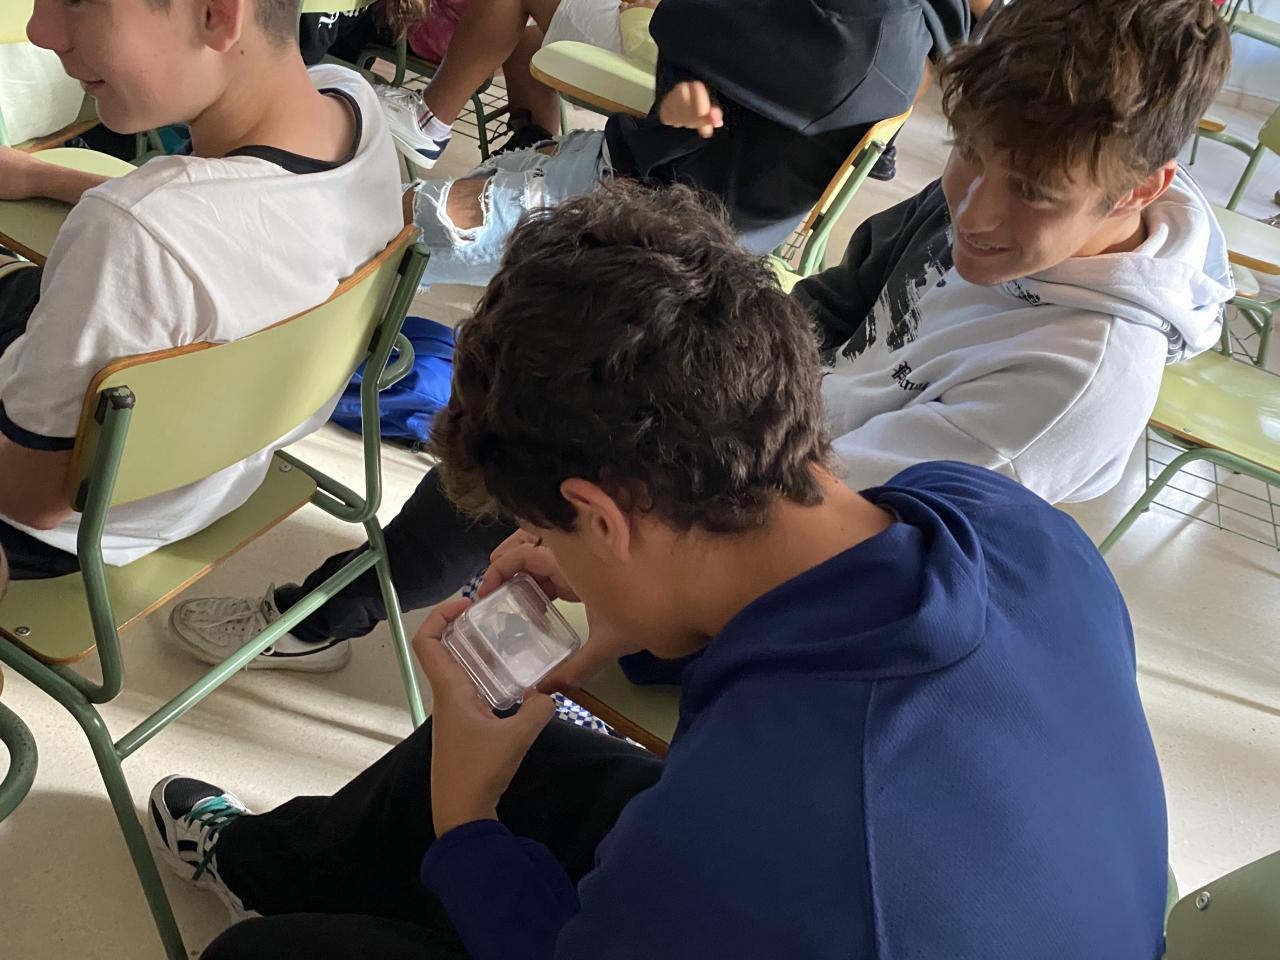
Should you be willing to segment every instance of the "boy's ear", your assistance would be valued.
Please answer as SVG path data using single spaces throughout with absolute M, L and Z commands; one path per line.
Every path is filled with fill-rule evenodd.
M 1113 215 L 1125 216 L 1142 211 L 1166 192 L 1174 177 L 1177 166 L 1176 160 L 1170 160 L 1152 173 L 1128 193 L 1114 208 Z
M 562 483 L 560 489 L 561 494 L 575 510 L 577 515 L 576 529 L 585 534 L 594 547 L 620 560 L 628 558 L 631 545 L 631 519 L 614 498 L 597 485 L 581 478 L 571 478 Z
M 197 0 L 197 12 L 200 18 L 199 30 L 202 43 L 207 47 L 217 53 L 227 53 L 241 40 L 246 21 L 253 13 L 251 6 L 257 0 Z

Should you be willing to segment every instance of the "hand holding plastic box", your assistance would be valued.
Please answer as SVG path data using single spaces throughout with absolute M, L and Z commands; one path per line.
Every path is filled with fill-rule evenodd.
M 529 575 L 521 573 L 464 611 L 443 633 L 442 642 L 468 673 L 487 702 L 495 711 L 506 711 L 518 704 L 524 695 L 582 646 L 583 641 Z

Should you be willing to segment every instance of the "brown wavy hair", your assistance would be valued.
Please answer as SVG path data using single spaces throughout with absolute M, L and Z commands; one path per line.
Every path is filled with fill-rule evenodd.
M 656 190 L 617 179 L 582 197 L 528 215 L 512 234 L 500 271 L 488 286 L 472 318 L 458 327 L 452 396 L 434 424 L 430 451 L 439 459 L 446 492 L 461 509 L 476 515 L 504 514 L 541 526 L 572 530 L 576 514 L 559 490 L 567 478 L 583 478 L 608 490 L 625 508 L 652 514 L 672 527 L 729 533 L 759 527 L 779 498 L 809 506 L 823 500 L 814 467 L 827 464 L 830 454 L 820 395 L 821 371 L 812 321 L 797 301 L 783 293 L 769 264 L 742 249 L 718 204 L 681 185 Z
M 958 140 L 986 138 L 1011 154 L 1010 167 L 1035 172 L 1044 182 L 1063 181 L 1083 162 L 1112 203 L 1177 154 L 1225 81 L 1232 60 L 1229 32 L 1210 0 L 1017 0 L 996 15 L 980 41 L 956 48 L 941 68 L 943 109 Z

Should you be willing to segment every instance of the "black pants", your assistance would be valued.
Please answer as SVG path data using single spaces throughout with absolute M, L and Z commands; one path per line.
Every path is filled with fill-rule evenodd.
M 430 606 L 452 595 L 486 564 L 490 553 L 516 528 L 505 522 L 480 523 L 459 513 L 445 497 L 438 472 L 433 470 L 426 475 L 395 518 L 384 529 L 392 574 L 402 607 L 407 611 Z M 300 640 L 314 642 L 361 637 L 387 617 L 375 571 L 370 569 L 291 631 Z M 283 612 L 348 562 L 363 547 L 331 556 L 299 586 L 284 586 L 275 593 L 277 608 Z
M 11 579 L 18 580 L 50 578 L 77 571 L 79 567 L 77 556 L 52 546 L 0 520 L 0 545 L 8 559 Z M 34 266 L 8 272 L 0 278 L 0 356 L 26 331 L 27 324 L 38 301 L 42 271 Z
M 248 907 L 265 915 L 230 929 L 208 947 L 203 960 L 261 960 L 268 957 L 298 956 L 318 960 L 367 956 L 385 960 L 433 960 L 466 956 L 440 901 L 419 883 L 420 862 L 432 840 L 430 784 L 431 730 L 430 721 L 331 797 L 300 797 L 264 815 L 246 816 L 225 828 L 216 847 L 219 875 Z M 515 833 L 544 843 L 575 883 L 592 868 L 596 848 L 631 798 L 657 781 L 663 764 L 659 758 L 624 741 L 553 720 L 534 743 L 498 808 L 499 818 Z

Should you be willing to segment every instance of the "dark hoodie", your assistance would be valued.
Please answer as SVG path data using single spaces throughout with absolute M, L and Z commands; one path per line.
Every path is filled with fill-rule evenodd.
M 423 882 L 440 896 L 473 960 L 1068 960 L 1154 960 L 1161 955 L 1166 882 L 1166 818 L 1160 774 L 1136 685 L 1133 637 L 1123 599 L 1098 550 L 1072 520 L 1012 481 L 971 465 L 931 463 L 914 466 L 865 496 L 898 518 L 887 530 L 763 595 L 737 614 L 684 673 L 677 731 L 658 783 L 633 798 L 596 851 L 596 867 L 575 888 L 545 848 L 490 819 L 463 825 L 434 841 L 422 865 Z
M 659 48 L 655 106 L 647 118 L 613 115 L 605 128 L 610 158 L 616 173 L 640 179 L 686 183 L 711 191 L 723 200 L 746 247 L 763 254 L 781 242 L 814 205 L 837 169 L 873 122 L 903 113 L 912 103 L 923 76 L 924 59 L 967 37 L 970 17 L 964 0 L 665 0 L 654 13 L 649 29 Z M 657 118 L 657 106 L 676 83 L 694 78 L 707 84 L 725 113 L 725 126 L 705 141 L 695 131 L 665 127 Z

